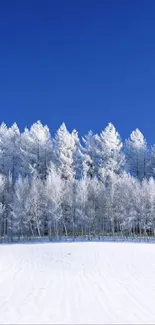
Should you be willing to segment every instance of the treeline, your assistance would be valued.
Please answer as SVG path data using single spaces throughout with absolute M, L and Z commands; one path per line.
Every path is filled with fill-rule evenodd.
M 49 236 L 49 238 L 67 236 L 113 235 L 117 234 L 124 235 L 155 235 L 155 146 L 148 147 L 143 134 L 137 129 L 131 133 L 130 137 L 123 144 L 117 131 L 111 123 L 99 134 L 94 134 L 90 132 L 80 140 L 76 130 L 69 132 L 64 123 L 58 129 L 54 138 L 52 138 L 48 127 L 38 122 L 32 125 L 30 129 L 26 128 L 22 134 L 15 123 L 9 129 L 3 122 L 0 127 L 0 237 L 9 240 L 25 238 Z

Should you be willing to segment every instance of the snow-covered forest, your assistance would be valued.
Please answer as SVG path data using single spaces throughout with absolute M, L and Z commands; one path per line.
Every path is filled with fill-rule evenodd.
M 77 130 L 69 132 L 63 123 L 57 131 L 55 137 L 52 137 L 48 127 L 43 125 L 38 121 L 32 125 L 30 129 L 26 128 L 22 134 L 16 124 L 8 128 L 3 122 L 0 126 L 0 237 L 8 240 L 45 236 L 58 239 L 62 236 L 68 236 L 113 235 L 155 235 L 155 145 L 149 147 L 142 133 L 137 129 L 132 132 L 127 140 L 123 144 L 119 134 L 111 123 L 99 134 L 93 134 L 91 131 L 80 140 Z

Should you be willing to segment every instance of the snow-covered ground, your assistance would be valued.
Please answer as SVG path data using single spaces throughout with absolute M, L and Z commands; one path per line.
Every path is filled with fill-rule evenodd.
M 131 243 L 120 243 L 86 242 L 80 243 L 59 243 L 0 245 L 0 323 L 18 324 L 29 323 L 34 324 L 57 323 L 61 324 L 70 323 L 92 324 L 105 323 L 132 323 L 136 324 L 155 323 L 155 244 Z

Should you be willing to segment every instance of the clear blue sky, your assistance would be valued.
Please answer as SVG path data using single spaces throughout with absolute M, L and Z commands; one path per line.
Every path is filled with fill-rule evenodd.
M 21 129 L 40 119 L 43 123 L 47 123 L 53 134 L 64 120 L 70 130 L 75 127 L 82 136 L 90 129 L 97 133 L 111 121 L 116 127 L 124 139 L 134 128 L 139 127 L 146 137 L 149 143 L 155 142 L 155 0 L 129 0 L 36 0 L 0 1 L 0 120 L 10 125 L 16 121 Z

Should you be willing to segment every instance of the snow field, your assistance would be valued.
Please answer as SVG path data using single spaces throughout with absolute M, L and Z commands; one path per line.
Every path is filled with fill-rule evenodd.
M 144 243 L 120 243 L 86 242 L 80 243 L 56 243 L 1 245 L 0 248 L 0 324 L 57 324 L 65 324 L 69 323 L 76 324 L 118 324 L 129 323 L 136 324 L 155 323 L 155 245 Z

